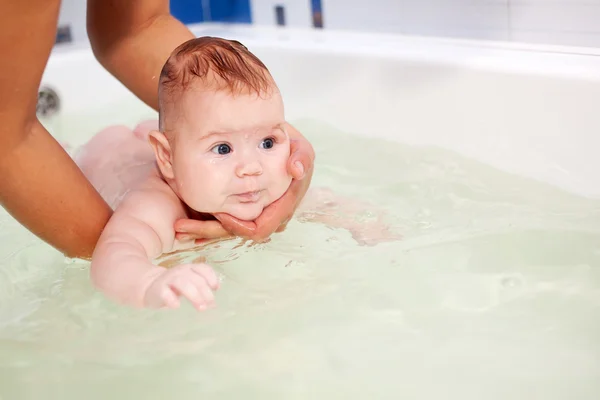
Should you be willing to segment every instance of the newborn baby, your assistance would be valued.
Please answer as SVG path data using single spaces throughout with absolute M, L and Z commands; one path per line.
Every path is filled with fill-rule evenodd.
M 158 257 L 196 246 L 194 241 L 179 242 L 175 236 L 174 222 L 182 217 L 209 218 L 215 213 L 227 213 L 243 220 L 253 220 L 260 215 L 263 209 L 285 193 L 291 182 L 286 166 L 290 152 L 288 133 L 295 129 L 285 121 L 282 98 L 273 79 L 264 65 L 242 45 L 237 42 L 205 37 L 186 42 L 175 50 L 163 68 L 159 82 L 159 122 L 149 121 L 140 124 L 132 131 L 124 126 L 112 126 L 98 133 L 75 153 L 74 159 L 91 183 L 115 211 L 100 238 L 92 258 L 91 275 L 93 283 L 110 298 L 130 306 L 156 308 L 177 308 L 183 295 L 200 311 L 213 304 L 218 281 L 212 269 L 203 263 L 177 265 L 179 260 L 159 264 Z M 359 245 L 370 246 L 400 239 L 386 224 L 382 213 L 356 199 L 339 197 L 327 189 L 310 189 L 298 208 L 300 221 L 319 223 L 349 231 Z M 369 221 L 352 218 L 368 210 L 374 211 L 376 217 Z
M 91 275 L 93 283 L 109 297 L 125 304 L 138 307 L 178 307 L 182 295 L 198 309 L 204 309 L 214 302 L 213 291 L 218 288 L 218 280 L 212 269 L 204 264 L 186 264 L 167 269 L 153 264 L 152 260 L 162 254 L 193 246 L 193 242 L 181 243 L 176 239 L 173 227 L 176 220 L 195 214 L 227 213 L 243 220 L 252 220 L 259 216 L 264 208 L 284 194 L 292 180 L 285 167 L 291 151 L 287 131 L 294 128 L 285 122 L 283 102 L 277 86 L 264 64 L 238 42 L 215 38 L 204 37 L 191 40 L 177 47 L 164 65 L 159 82 L 159 127 L 146 134 L 143 127 L 138 127 L 137 134 L 122 129 L 107 129 L 99 133 L 78 151 L 74 159 L 89 180 L 115 211 L 100 238 L 92 258 Z

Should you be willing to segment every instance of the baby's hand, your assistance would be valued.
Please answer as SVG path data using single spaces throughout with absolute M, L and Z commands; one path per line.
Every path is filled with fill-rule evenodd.
M 156 278 L 150 285 L 146 291 L 144 298 L 144 303 L 145 307 L 156 308 L 178 308 L 180 304 L 179 296 L 183 296 L 189 300 L 198 310 L 205 310 L 210 306 L 214 305 L 214 298 L 213 291 L 218 289 L 219 283 L 217 276 L 211 267 L 205 264 L 184 264 L 166 270 Z

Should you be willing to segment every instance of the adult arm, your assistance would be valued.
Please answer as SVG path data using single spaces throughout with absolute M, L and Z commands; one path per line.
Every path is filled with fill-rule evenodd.
M 195 37 L 187 27 L 171 15 L 168 0 L 87 0 L 87 31 L 94 54 L 101 64 L 139 98 L 151 107 L 158 111 L 158 81 L 161 69 L 171 53 L 178 45 Z
M 44 69 L 54 44 L 60 4 L 60 0 L 34 0 L 20 1 L 0 0 L 0 93 L 0 200 L 0 204 L 19 222 L 43 240 L 70 257 L 90 257 L 98 238 L 112 211 L 88 181 L 70 157 L 39 122 L 36 116 L 37 95 Z

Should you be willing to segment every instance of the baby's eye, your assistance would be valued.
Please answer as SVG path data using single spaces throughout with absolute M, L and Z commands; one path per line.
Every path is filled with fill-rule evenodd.
M 274 145 L 275 143 L 273 138 L 265 138 L 261 144 L 262 148 L 267 149 L 271 149 Z
M 225 155 L 231 152 L 231 148 L 229 145 L 225 144 L 220 144 L 212 148 L 212 151 L 220 155 Z

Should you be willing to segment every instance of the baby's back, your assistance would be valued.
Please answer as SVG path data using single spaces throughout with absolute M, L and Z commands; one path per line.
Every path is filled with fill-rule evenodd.
M 115 209 L 128 191 L 136 188 L 145 183 L 149 179 L 158 177 L 154 153 L 147 139 L 149 130 L 154 122 L 147 122 L 139 125 L 134 131 L 124 126 L 111 126 L 99 132 L 76 152 L 73 158 L 87 178 L 110 206 Z

